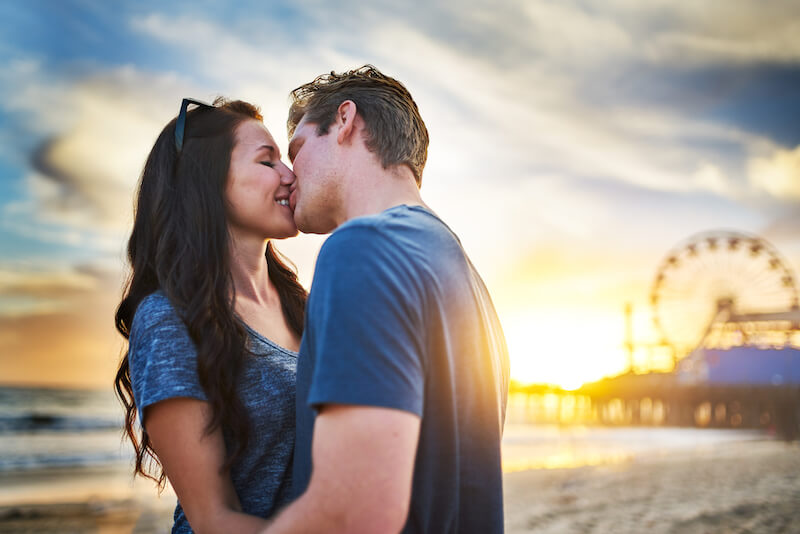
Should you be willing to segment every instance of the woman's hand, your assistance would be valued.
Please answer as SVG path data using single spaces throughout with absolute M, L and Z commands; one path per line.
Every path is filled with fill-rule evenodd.
M 206 435 L 205 430 L 211 415 L 210 407 L 207 402 L 190 398 L 170 398 L 145 407 L 144 424 L 154 449 L 175 492 L 192 529 L 198 534 L 207 534 L 236 532 L 241 533 L 257 532 L 267 526 L 267 521 L 258 517 L 244 514 L 228 472 L 221 472 L 225 459 L 225 447 L 221 429 Z

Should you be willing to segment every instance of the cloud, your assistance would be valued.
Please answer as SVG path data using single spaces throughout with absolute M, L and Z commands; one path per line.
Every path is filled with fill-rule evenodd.
M 280 145 L 284 143 L 289 91 L 320 73 L 318 65 L 325 65 L 324 71 L 334 65 L 353 65 L 359 61 L 355 55 L 347 56 L 323 40 L 334 31 L 303 32 L 298 28 L 290 28 L 274 17 L 253 15 L 230 18 L 224 21 L 206 18 L 198 15 L 183 15 L 171 17 L 157 13 L 141 16 L 134 16 L 128 22 L 131 30 L 145 38 L 154 40 L 183 56 L 185 72 L 190 72 L 201 85 L 216 93 L 250 101 L 260 106 L 267 125 Z M 198 53 L 197 42 L 214 43 Z M 301 43 L 297 39 L 304 36 L 307 40 Z
M 35 313 L 0 317 L 0 375 L 5 383 L 11 383 L 79 387 L 110 387 L 122 348 L 122 339 L 113 329 L 113 305 L 98 298 L 100 294 L 91 294 L 73 306 L 43 314 Z
M 779 149 L 774 151 L 769 157 L 754 157 L 749 161 L 748 170 L 750 182 L 756 189 L 766 192 L 776 198 L 794 201 L 800 201 L 800 145 L 792 150 Z
M 785 209 L 776 217 L 769 222 L 759 233 L 768 239 L 772 240 L 776 240 L 793 242 L 796 248 L 800 249 L 800 211 L 794 206 L 790 209 Z M 795 259 L 800 260 L 800 253 Z
M 71 309 L 75 304 L 98 293 L 117 294 L 121 283 L 118 269 L 108 267 L 102 263 L 73 266 L 50 263 L 37 265 L 27 262 L 22 264 L 7 263 L 0 266 L 0 317 L 14 317 L 47 315 Z
M 153 140 L 174 111 L 181 85 L 172 75 L 154 75 L 141 72 L 131 67 L 123 67 L 78 81 L 63 98 L 62 104 L 74 109 L 75 118 L 66 130 L 46 140 L 33 157 L 34 168 L 58 186 L 60 202 L 34 186 L 34 192 L 39 195 L 46 207 L 64 216 L 70 215 L 72 224 L 87 226 L 106 226 L 114 229 L 129 224 L 132 193 Z
M 62 260 L 51 259 L 46 261 L 1 261 L 0 266 L 0 375 L 6 383 L 109 387 L 121 352 L 122 338 L 115 332 L 113 318 L 121 293 L 121 276 L 118 263 L 100 261 L 74 266 Z
M 769 61 L 781 63 L 794 63 L 800 59 L 800 48 L 796 36 L 800 29 L 800 25 L 795 22 L 762 35 L 753 36 L 746 40 L 735 37 L 713 37 L 680 33 L 672 33 L 660 36 L 654 48 L 656 57 L 665 56 L 672 58 L 682 57 L 693 63 L 719 61 L 742 63 L 753 63 L 761 61 Z
M 5 88 L 0 93 L 3 110 L 17 124 L 19 136 L 14 141 L 23 154 L 27 148 L 29 155 L 28 170 L 23 179 L 24 196 L 3 206 L 2 226 L 7 230 L 42 241 L 88 247 L 103 253 L 116 254 L 120 252 L 123 233 L 129 230 L 132 219 L 134 189 L 151 144 L 164 124 L 176 113 L 180 97 L 192 85 L 170 73 L 162 74 L 146 72 L 128 65 L 68 77 L 52 75 L 42 63 L 34 60 L 22 60 L 13 63 L 0 73 Z
M 693 176 L 694 180 L 698 187 L 706 190 L 725 195 L 730 194 L 730 184 L 721 170 L 718 166 L 708 163 L 702 163 Z
M 742 153 L 750 151 L 750 146 L 767 142 L 763 138 L 708 119 L 687 116 L 644 102 L 627 102 L 623 99 L 598 105 L 592 94 L 593 86 L 583 85 L 585 72 L 556 67 L 560 55 L 531 45 L 529 55 L 538 59 L 521 63 L 515 70 L 471 56 L 435 37 L 395 22 L 375 29 L 369 41 L 374 53 L 391 57 L 395 42 L 403 42 L 409 53 L 405 60 L 395 57 L 388 62 L 402 71 L 409 87 L 423 87 L 416 95 L 432 134 L 430 168 L 447 169 L 461 182 L 477 176 L 498 176 L 503 180 L 524 180 L 537 173 L 560 173 L 587 178 L 598 177 L 667 192 L 710 192 L 736 198 L 741 195 L 746 179 L 738 164 Z M 695 179 L 694 172 L 705 164 L 723 170 L 713 182 Z M 438 65 L 450 65 L 447 76 L 439 76 Z M 448 141 L 446 145 L 437 143 L 437 132 Z M 430 59 L 421 64 L 413 60 L 418 57 Z M 576 36 L 586 31 L 584 27 L 575 29 Z M 465 151 L 479 156 L 465 158 Z
M 793 63 L 800 60 L 800 42 L 796 37 L 800 31 L 800 10 L 795 2 L 788 1 L 765 3 L 750 0 L 726 2 L 724 17 L 704 5 L 688 2 L 676 3 L 673 11 L 682 27 L 674 27 L 655 36 L 649 51 L 652 58 L 695 63 L 749 63 L 762 62 Z
M 73 271 L 51 272 L 41 272 L 37 273 L 8 270 L 0 270 L 0 296 L 20 296 L 24 295 L 49 298 L 72 295 L 96 289 L 96 279 L 86 274 Z
M 573 22 L 567 17 L 560 17 L 559 22 L 570 30 L 582 26 L 589 32 L 598 25 L 597 21 L 613 21 L 631 36 L 633 55 L 648 61 L 683 65 L 687 63 L 701 64 L 771 62 L 793 62 L 800 58 L 800 44 L 796 38 L 800 13 L 797 3 L 790 0 L 780 0 L 766 3 L 755 0 L 729 0 L 722 6 L 714 6 L 689 0 L 638 2 L 634 0 L 604 0 L 600 2 L 573 2 L 567 3 L 584 14 Z
M 632 33 L 608 14 L 602 15 L 574 4 L 555 2 L 525 2 L 523 9 L 528 18 L 528 39 L 529 45 L 550 61 L 558 60 L 574 67 L 578 66 L 587 70 L 596 70 L 598 62 L 606 64 L 612 61 L 621 61 L 629 58 L 636 53 L 637 48 Z
M 0 67 L 0 93 L 3 97 L 0 104 L 6 114 L 19 116 L 25 120 L 19 121 L 17 134 L 21 133 L 45 136 L 66 129 L 75 119 L 75 110 L 70 106 L 65 106 L 71 85 L 69 81 L 44 73 L 42 61 L 32 57 L 25 57 L 15 59 Z
M 303 46 L 292 40 L 293 30 L 268 17 L 213 22 L 196 15 L 171 17 L 158 13 L 130 18 L 129 29 L 183 54 L 194 81 L 172 72 L 154 73 L 123 66 L 74 80 L 52 84 L 33 61 L 14 65 L 19 93 L 38 93 L 48 105 L 41 109 L 32 107 L 29 99 L 13 100 L 10 107 L 25 110 L 50 133 L 31 160 L 38 173 L 29 179 L 32 194 L 40 201 L 42 220 L 67 221 L 71 226 L 123 228 L 130 224 L 130 198 L 140 168 L 154 135 L 172 114 L 181 94 L 207 95 L 222 92 L 263 103 L 269 128 L 282 131 L 288 90 L 327 69 L 356 66 L 364 56 L 349 51 L 369 49 L 369 58 L 402 79 L 416 95 L 433 134 L 429 172 L 448 186 L 466 180 L 471 184 L 493 174 L 505 180 L 526 180 L 543 172 L 619 181 L 660 191 L 711 192 L 732 197 L 740 196 L 745 173 L 736 172 L 736 152 L 746 151 L 758 138 L 708 120 L 682 117 L 664 109 L 619 103 L 595 107 L 582 83 L 602 65 L 615 64 L 617 73 L 642 52 L 636 43 L 642 28 L 604 13 L 571 4 L 525 3 L 502 8 L 494 15 L 471 4 L 458 11 L 451 6 L 432 11 L 434 20 L 457 14 L 455 26 L 443 33 L 462 37 L 456 46 L 429 29 L 415 29 L 409 22 L 415 15 L 390 20 L 375 9 L 358 12 L 345 26 L 362 30 L 339 32 L 326 23 L 326 8 L 310 13 L 308 6 L 300 6 L 313 23 L 299 33 Z M 476 40 L 504 42 L 503 22 L 510 27 L 511 52 L 504 60 L 530 58 L 514 70 L 471 54 Z M 202 54 L 195 54 L 196 42 L 215 42 Z M 54 119 L 44 109 L 70 110 Z M 693 28 L 698 14 L 688 13 L 686 25 Z M 405 54 L 397 54 L 397 43 L 402 41 Z M 442 76 L 439 65 L 448 65 L 447 76 Z M 680 142 L 691 132 L 693 144 Z M 469 31 L 467 21 L 481 24 Z M 632 7 L 619 4 L 621 13 Z

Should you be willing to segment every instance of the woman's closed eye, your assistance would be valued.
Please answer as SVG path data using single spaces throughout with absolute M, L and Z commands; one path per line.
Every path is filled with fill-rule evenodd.
M 275 165 L 273 162 L 269 161 L 262 161 L 261 164 L 274 169 Z

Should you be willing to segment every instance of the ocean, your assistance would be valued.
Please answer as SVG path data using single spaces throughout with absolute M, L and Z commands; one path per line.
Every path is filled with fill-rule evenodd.
M 169 486 L 160 497 L 152 481 L 132 476 L 133 452 L 130 443 L 122 438 L 122 407 L 111 390 L 103 391 L 2 386 L 0 390 L 0 532 L 54 534 L 99 532 L 145 534 L 169 532 L 176 498 Z
M 0 477 L 5 473 L 53 468 L 96 467 L 115 465 L 126 465 L 131 461 L 130 445 L 121 446 L 122 407 L 111 391 L 9 387 L 0 387 Z

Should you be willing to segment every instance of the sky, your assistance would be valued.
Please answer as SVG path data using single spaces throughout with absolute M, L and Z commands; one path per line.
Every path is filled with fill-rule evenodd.
M 125 346 L 112 324 L 126 272 L 125 245 L 131 228 L 133 195 L 146 156 L 161 128 L 177 113 L 182 96 L 210 101 L 219 94 L 260 104 L 268 127 L 286 154 L 285 123 L 289 91 L 319 74 L 372 63 L 410 88 L 432 137 L 422 187 L 423 199 L 455 230 L 489 288 L 508 339 L 512 377 L 522 382 L 553 383 L 568 387 L 626 370 L 624 305 L 631 303 L 633 340 L 643 348 L 658 340 L 649 295 L 663 259 L 697 233 L 724 230 L 760 236 L 771 244 L 790 273 L 800 269 L 800 5 L 794 1 L 539 0 L 410 2 L 352 1 L 133 2 L 14 0 L 0 3 L 0 383 L 108 387 Z M 698 279 L 715 281 L 722 273 L 735 292 L 753 292 L 747 259 L 726 257 L 723 250 L 713 262 L 695 265 Z M 302 283 L 310 285 L 315 257 L 324 237 L 302 236 L 276 246 L 296 263 Z M 636 351 L 636 369 L 646 369 L 648 349 Z

